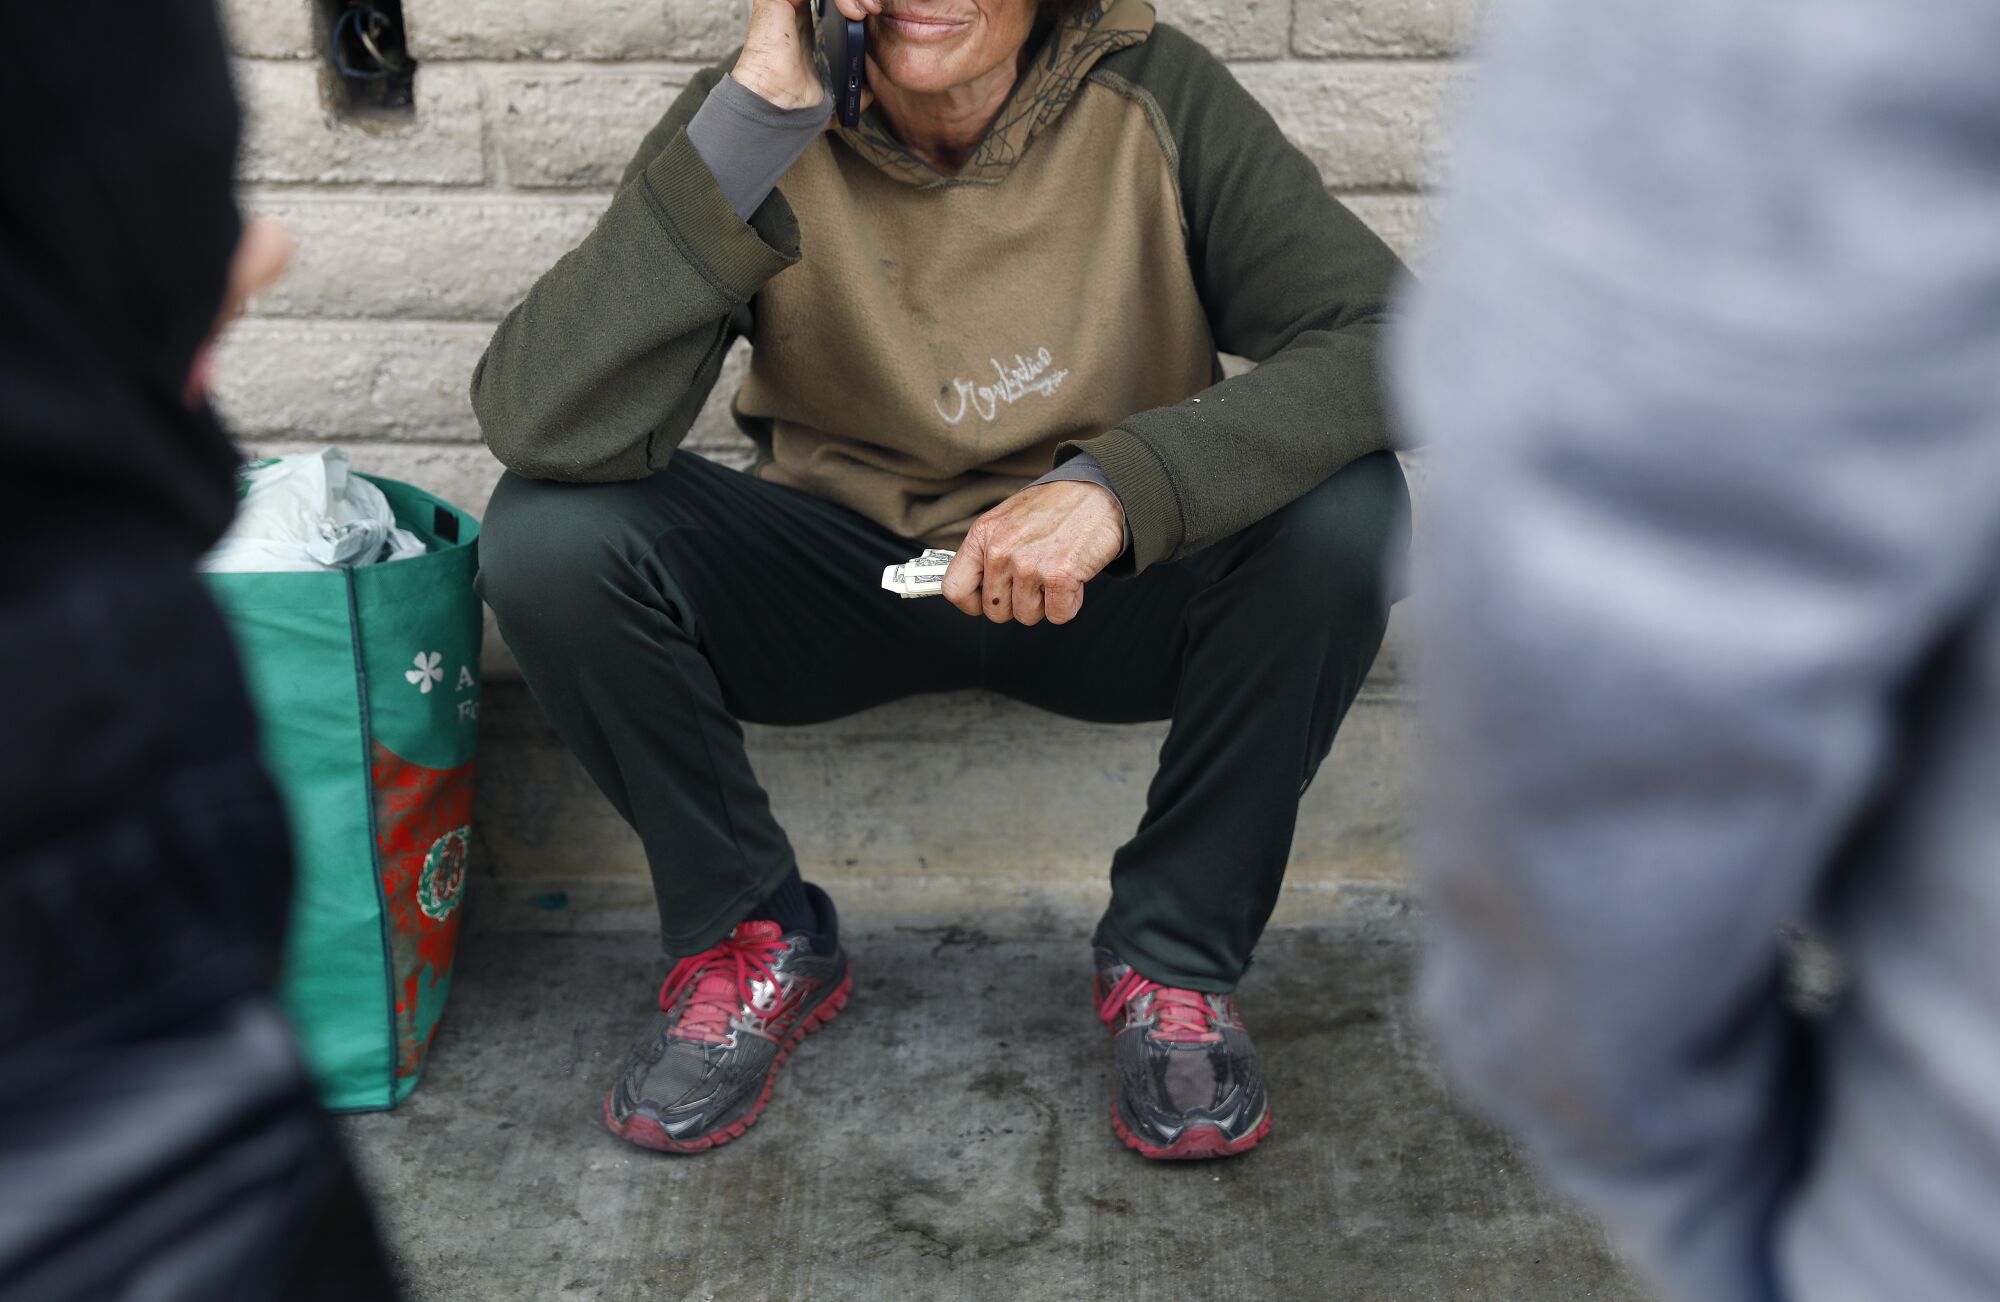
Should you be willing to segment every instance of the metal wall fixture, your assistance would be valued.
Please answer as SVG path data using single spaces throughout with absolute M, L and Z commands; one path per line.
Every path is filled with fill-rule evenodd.
M 409 55 L 405 40 L 401 0 L 314 0 L 326 67 L 325 88 L 330 106 L 342 116 L 360 118 L 408 117 L 414 110 L 413 82 L 418 63 Z

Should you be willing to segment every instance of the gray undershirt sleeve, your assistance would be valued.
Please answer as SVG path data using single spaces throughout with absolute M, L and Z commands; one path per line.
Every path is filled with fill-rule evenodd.
M 747 221 L 785 174 L 824 129 L 831 114 L 830 98 L 813 107 L 794 109 L 780 108 L 726 74 L 709 94 L 686 128 L 687 136 L 737 214 Z
M 1118 496 L 1097 459 L 1089 453 L 1080 452 L 1069 460 L 1045 474 L 1028 486 L 1030 488 L 1053 482 L 1083 482 L 1097 485 L 1111 493 L 1115 500 Z M 1123 531 L 1124 546 L 1120 556 L 1130 552 L 1132 541 L 1130 525 L 1126 521 Z

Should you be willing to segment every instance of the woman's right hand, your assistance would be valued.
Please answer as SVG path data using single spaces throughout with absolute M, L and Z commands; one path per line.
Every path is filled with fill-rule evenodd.
M 738 82 L 779 107 L 789 109 L 809 107 L 823 102 L 825 93 L 814 62 L 811 7 L 818 0 L 754 0 L 743 49 L 730 75 Z M 861 21 L 882 11 L 881 0 L 825 0 L 851 20 Z

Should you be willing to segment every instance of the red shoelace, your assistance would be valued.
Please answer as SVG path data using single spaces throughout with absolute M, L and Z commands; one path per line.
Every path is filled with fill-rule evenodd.
M 1155 1033 L 1167 1040 L 1192 1043 L 1212 1042 L 1220 1039 L 1220 1034 L 1212 1028 L 1211 1010 L 1202 992 L 1166 986 L 1148 979 L 1129 968 L 1098 1005 L 1098 1015 L 1107 1025 L 1113 1022 L 1127 1003 L 1150 995 L 1154 998 Z
M 788 949 L 777 924 L 766 920 L 741 923 L 732 935 L 710 949 L 679 961 L 669 974 L 660 993 L 660 1008 L 668 1011 L 692 983 L 689 1001 L 672 1033 L 679 1037 L 714 1044 L 725 1042 L 742 1009 L 748 1007 L 763 1021 L 762 1013 L 774 1013 L 783 1001 L 775 992 L 769 1010 L 758 1010 L 754 982 L 761 977 L 777 992 L 782 986 L 771 964 Z M 757 1034 L 774 1038 L 759 1026 L 743 1026 Z

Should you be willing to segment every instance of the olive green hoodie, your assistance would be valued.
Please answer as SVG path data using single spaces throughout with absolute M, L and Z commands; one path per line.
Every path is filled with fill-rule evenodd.
M 1135 0 L 1090 7 L 1047 36 L 965 169 L 945 176 L 902 147 L 877 115 L 813 143 L 746 223 L 734 212 L 684 131 L 724 68 L 700 73 L 646 138 L 597 229 L 549 271 L 502 323 L 473 376 L 472 402 L 492 451 L 527 476 L 589 482 L 637 478 L 664 467 L 713 388 L 725 353 L 739 335 L 752 344 L 750 377 L 735 399 L 735 416 L 762 450 L 754 474 L 840 502 L 909 538 L 950 547 L 978 515 L 1078 450 L 1095 456 L 1124 505 L 1133 541 L 1124 569 L 1172 559 L 1240 530 L 1309 490 L 1355 457 L 1388 445 L 1375 345 L 1398 262 L 1323 186 L 1315 169 L 1217 60 Z M 1224 380 L 1217 349 L 1260 362 L 1253 372 Z

